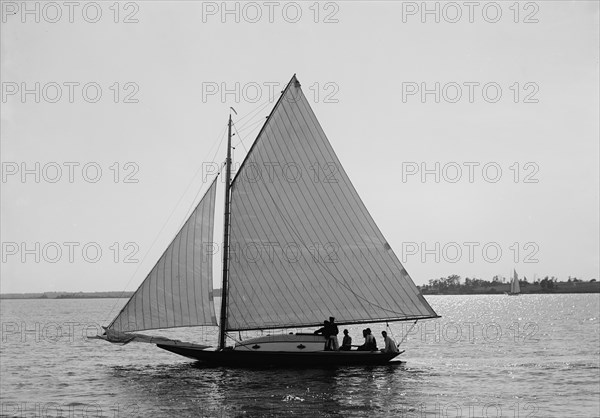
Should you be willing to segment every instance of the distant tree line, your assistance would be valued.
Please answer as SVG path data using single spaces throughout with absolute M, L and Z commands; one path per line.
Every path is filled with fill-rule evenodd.
M 12 293 L 0 294 L 0 299 L 78 299 L 101 298 L 130 298 L 134 293 L 130 291 L 106 291 L 104 292 L 55 292 L 33 293 Z
M 438 279 L 430 279 L 427 285 L 418 286 L 423 294 L 479 294 L 483 293 L 492 294 L 504 293 L 510 288 L 510 279 L 496 275 L 490 280 L 466 277 L 464 280 L 458 275 L 454 274 L 447 277 L 442 277 Z M 526 277 L 518 280 L 523 293 L 539 293 L 559 291 L 571 292 L 576 288 L 588 289 L 594 293 L 599 288 L 595 279 L 584 281 L 570 276 L 567 282 L 559 282 L 557 277 L 551 276 L 547 276 L 542 279 L 537 278 L 534 282 L 529 282 Z M 591 283 L 591 286 L 579 286 L 587 283 Z

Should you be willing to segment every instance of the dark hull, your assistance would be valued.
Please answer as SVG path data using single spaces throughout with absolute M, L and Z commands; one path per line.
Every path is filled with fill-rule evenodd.
M 300 353 L 292 352 L 266 352 L 231 350 L 213 351 L 170 345 L 156 344 L 159 348 L 193 359 L 213 365 L 245 367 L 266 366 L 298 366 L 305 367 L 339 365 L 375 365 L 386 364 L 401 353 L 390 353 L 355 351 L 329 351 Z

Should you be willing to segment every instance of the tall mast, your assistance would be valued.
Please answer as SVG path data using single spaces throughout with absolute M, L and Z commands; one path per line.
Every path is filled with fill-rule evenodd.
M 230 112 L 228 126 L 227 157 L 226 162 L 225 185 L 225 201 L 224 224 L 223 253 L 223 268 L 222 291 L 219 338 L 219 349 L 225 349 L 225 338 L 227 319 L 227 300 L 228 268 L 229 238 L 230 193 L 231 173 L 231 158 L 232 118 Z

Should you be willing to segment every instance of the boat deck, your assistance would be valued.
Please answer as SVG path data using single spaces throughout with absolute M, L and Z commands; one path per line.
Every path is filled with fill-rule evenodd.
M 201 349 L 183 345 L 157 344 L 159 348 L 193 359 L 215 365 L 239 366 L 246 367 L 274 365 L 300 366 L 305 367 L 335 365 L 374 365 L 385 364 L 402 353 L 385 353 L 377 351 L 370 352 L 364 351 L 335 351 L 301 352 L 269 351 L 252 351 L 228 349 L 216 351 Z

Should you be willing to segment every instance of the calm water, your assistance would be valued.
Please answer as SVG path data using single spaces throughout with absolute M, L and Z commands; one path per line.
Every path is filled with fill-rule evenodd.
M 112 317 L 126 301 L 111 299 L 74 300 L 6 300 L 1 302 L 2 332 L 0 349 L 1 369 L 1 404 L 3 416 L 100 416 L 115 417 L 138 416 L 208 416 L 386 417 L 500 416 L 511 417 L 600 417 L 600 348 L 599 295 L 524 295 L 517 297 L 487 296 L 431 296 L 427 298 L 442 319 L 419 322 L 409 333 L 411 324 L 390 324 L 396 341 L 405 337 L 403 362 L 377 367 L 335 368 L 322 370 L 280 369 L 245 370 L 201 367 L 187 359 L 163 351 L 150 344 L 113 345 L 103 341 L 87 339 Z M 162 333 L 189 341 L 202 342 L 214 338 L 214 331 L 195 329 Z M 359 343 L 360 328 L 350 328 L 355 343 Z M 381 344 L 380 332 L 386 325 L 371 326 Z

